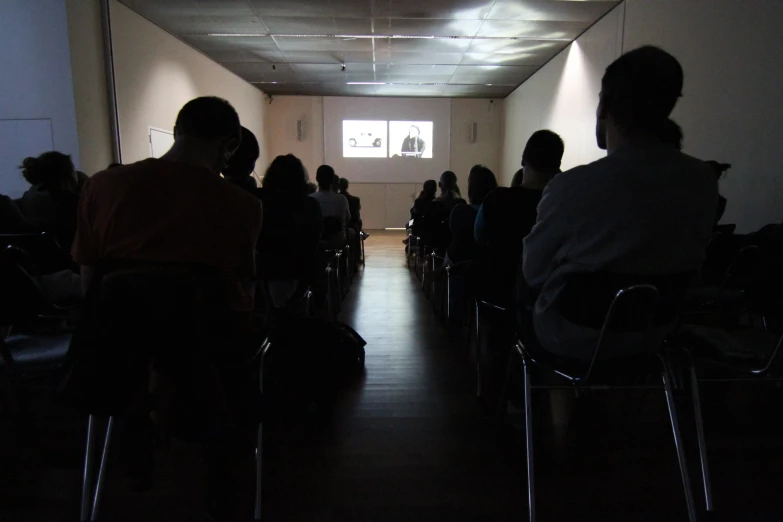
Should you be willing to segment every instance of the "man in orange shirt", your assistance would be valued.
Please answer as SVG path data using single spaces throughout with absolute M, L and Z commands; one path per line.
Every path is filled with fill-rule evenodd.
M 87 182 L 81 196 L 78 218 L 78 228 L 72 251 L 75 262 L 81 265 L 85 289 L 89 286 L 95 265 L 101 261 L 137 261 L 204 265 L 220 269 L 231 289 L 231 309 L 241 313 L 252 311 L 252 291 L 245 287 L 255 275 L 255 248 L 262 224 L 262 207 L 258 199 L 219 176 L 240 144 L 241 130 L 238 114 L 227 101 L 214 97 L 202 97 L 190 101 L 180 110 L 174 130 L 176 143 L 160 160 L 152 158 L 98 173 Z
M 220 275 L 221 299 L 219 310 L 228 312 L 229 322 L 219 332 L 212 356 L 226 356 L 226 346 L 248 336 L 253 303 L 253 279 L 255 275 L 255 250 L 262 223 L 262 206 L 259 199 L 219 176 L 241 143 L 241 129 L 238 114 L 227 101 L 212 96 L 192 100 L 181 109 L 174 128 L 175 143 L 161 159 L 150 159 L 100 172 L 87 182 L 81 195 L 76 234 L 72 250 L 74 260 L 82 266 L 83 284 L 86 290 L 95 276 L 96 265 L 107 262 L 134 262 L 167 265 L 196 265 L 218 270 Z M 246 375 L 249 369 L 219 369 L 223 394 L 234 419 L 207 446 L 208 489 L 206 498 L 208 513 L 220 520 L 235 520 L 236 512 L 251 513 L 250 508 L 237 501 L 237 495 L 249 500 L 253 474 L 242 468 L 252 464 L 252 452 L 247 440 L 253 422 L 242 422 L 242 416 L 253 417 L 252 380 Z M 138 488 L 149 488 L 152 468 L 152 428 L 149 412 L 143 409 L 129 415 L 121 434 L 127 473 Z M 196 348 L 190 343 L 193 332 L 182 332 L 183 343 L 188 344 L 178 355 L 185 373 L 191 370 L 186 356 Z M 143 346 L 131 346 L 141 357 L 146 357 Z M 97 347 L 116 350 L 129 349 L 115 345 Z M 209 412 L 200 412 L 201 416 L 210 421 Z

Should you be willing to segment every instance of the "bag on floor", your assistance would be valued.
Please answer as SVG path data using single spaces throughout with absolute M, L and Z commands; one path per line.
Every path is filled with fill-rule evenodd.
M 270 335 L 271 347 L 266 358 L 264 386 L 265 403 L 273 409 L 306 407 L 314 403 L 320 406 L 331 402 L 337 392 L 363 372 L 366 342 L 349 326 L 320 319 L 291 317 L 274 326 Z

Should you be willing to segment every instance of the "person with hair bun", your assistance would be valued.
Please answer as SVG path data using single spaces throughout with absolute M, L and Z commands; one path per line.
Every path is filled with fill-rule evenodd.
M 684 81 L 683 69 L 675 57 L 657 47 L 645 46 L 626 53 L 609 65 L 602 79 L 597 111 L 596 138 L 598 146 L 608 152 L 607 158 L 556 175 L 544 189 L 535 226 L 524 241 L 523 270 L 526 282 L 540 294 L 535 303 L 533 326 L 542 348 L 558 356 L 589 361 L 600 335 L 592 323 L 572 314 L 565 318 L 561 300 L 568 280 L 575 274 L 607 273 L 629 275 L 636 279 L 655 277 L 674 278 L 696 272 L 703 263 L 715 220 L 718 193 L 715 175 L 707 164 L 679 151 L 682 133 L 669 117 L 682 93 Z M 657 324 L 650 333 L 651 344 L 663 339 L 671 330 L 673 324 Z M 645 343 L 629 342 L 617 347 L 626 356 L 635 348 L 642 349 Z
M 35 157 L 29 157 L 24 159 L 20 168 L 25 179 L 31 186 L 17 202 L 18 207 L 28 222 L 37 229 L 51 233 L 64 249 L 70 249 L 76 231 L 77 213 L 79 197 L 79 177 L 70 156 L 56 151 L 50 151 Z

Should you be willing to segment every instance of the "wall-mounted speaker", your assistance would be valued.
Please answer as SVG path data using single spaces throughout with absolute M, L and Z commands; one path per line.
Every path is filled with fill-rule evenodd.
M 304 121 L 302 120 L 298 120 L 297 123 L 297 140 L 301 142 L 304 141 Z
M 469 127 L 469 139 L 470 143 L 476 143 L 478 136 L 478 126 L 477 122 L 472 122 Z

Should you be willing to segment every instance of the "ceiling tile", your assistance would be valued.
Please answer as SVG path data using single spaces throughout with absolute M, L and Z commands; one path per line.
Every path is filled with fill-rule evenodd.
M 274 40 L 270 37 L 220 37 L 198 36 L 181 36 L 180 38 L 187 43 L 205 52 L 214 50 L 219 51 L 223 51 L 254 50 L 252 51 L 265 50 L 276 51 L 278 48 Z
M 424 56 L 420 53 L 410 52 L 394 52 L 392 53 L 384 53 L 376 54 L 376 60 L 383 63 L 404 64 L 422 64 L 426 63 L 444 65 L 457 65 L 461 63 L 464 55 L 460 53 L 430 53 Z
M 554 55 L 571 43 L 566 41 L 507 40 L 473 39 L 470 42 L 467 52 L 474 53 L 509 53 L 513 54 L 522 53 L 541 53 Z
M 299 34 L 322 35 L 331 35 L 337 33 L 335 24 L 333 18 L 326 16 L 324 17 L 263 17 L 263 21 L 266 27 L 271 34 Z
M 550 56 L 540 53 L 466 53 L 461 62 L 462 65 L 515 65 L 538 66 L 545 64 L 548 60 Z
M 390 52 L 413 52 L 420 53 L 425 60 L 429 55 L 437 53 L 463 53 L 467 51 L 471 43 L 471 39 L 451 39 L 447 38 L 425 39 L 398 39 L 392 38 L 381 41 L 387 44 Z M 376 45 L 376 49 L 382 49 L 382 43 L 381 46 Z
M 288 51 L 323 51 L 327 52 L 338 51 L 349 51 L 372 52 L 373 48 L 372 39 L 331 38 L 305 38 L 283 37 L 275 37 L 274 39 L 285 54 Z
M 538 68 L 534 66 L 494 66 L 460 65 L 456 70 L 449 83 L 456 84 L 514 84 L 518 85 L 533 73 Z
M 490 98 L 504 98 L 516 89 L 517 85 L 493 85 L 489 86 L 483 85 L 448 85 L 441 87 L 441 95 L 448 97 L 467 97 Z
M 494 4 L 487 19 L 496 20 L 550 21 L 588 22 L 592 23 L 618 4 L 618 1 L 563 1 L 541 0 L 512 1 L 498 0 Z
M 476 36 L 501 37 L 519 37 L 549 39 L 574 39 L 590 26 L 590 23 L 584 22 L 565 22 L 535 21 L 531 22 L 523 21 L 501 20 L 487 20 L 483 24 Z
M 217 62 L 263 62 L 284 63 L 286 59 L 281 52 L 277 51 L 267 50 L 250 51 L 232 50 L 227 51 L 219 50 L 205 50 L 204 53 Z
M 440 19 L 408 19 L 386 18 L 376 18 L 374 28 L 375 34 L 418 36 L 474 36 L 482 25 L 482 20 Z
M 487 17 L 491 10 L 494 0 L 431 0 L 424 2 L 420 0 L 374 0 L 374 16 L 378 17 L 401 18 L 446 18 L 479 20 Z
M 295 73 L 290 65 L 284 63 L 280 64 L 275 64 L 275 69 L 273 69 L 272 64 L 262 63 L 234 62 L 221 63 L 229 70 L 251 82 L 260 81 L 278 82 L 295 81 L 296 77 Z
M 332 16 L 332 10 L 329 0 L 253 0 L 249 2 L 256 15 L 261 17 L 272 16 Z
M 119 0 L 126 5 L 268 93 L 358 96 L 413 96 L 504 97 L 609 10 L 620 2 L 604 0 L 137 0 Z M 278 35 L 312 35 L 301 36 L 206 37 L 208 33 Z M 395 34 L 417 38 L 392 38 Z M 366 35 L 379 35 L 375 38 L 360 38 Z M 346 35 L 341 38 L 319 35 Z M 381 81 L 385 85 L 365 85 Z
M 353 63 L 373 63 L 373 52 L 345 51 L 285 51 L 285 59 L 292 64 L 302 63 L 305 64 L 330 64 Z

